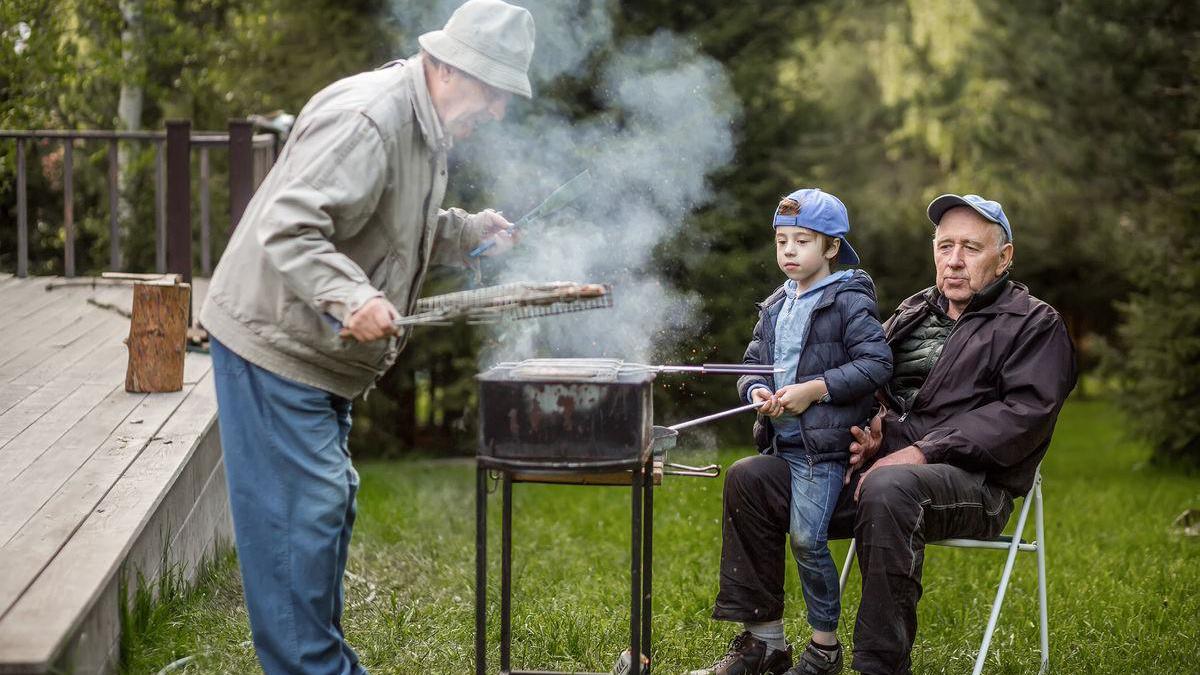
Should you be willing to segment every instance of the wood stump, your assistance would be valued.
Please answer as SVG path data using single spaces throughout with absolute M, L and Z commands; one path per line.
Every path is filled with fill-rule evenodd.
M 126 391 L 139 393 L 180 391 L 182 387 L 188 323 L 190 312 L 191 284 L 172 282 L 140 283 L 133 286 L 134 292 L 129 336 L 126 341 L 128 348 L 128 365 L 125 386 Z

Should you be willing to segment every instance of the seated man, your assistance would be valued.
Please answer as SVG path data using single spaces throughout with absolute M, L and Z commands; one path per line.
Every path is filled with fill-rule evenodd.
M 883 404 L 867 430 L 854 427 L 851 464 L 866 469 L 851 475 L 849 487 L 841 492 L 829 529 L 830 538 L 856 537 L 862 581 L 862 599 L 855 626 L 852 668 L 870 674 L 910 673 L 925 542 L 954 537 L 992 537 L 1001 532 L 1011 512 L 1013 499 L 1028 492 L 1049 443 L 1057 416 L 1076 379 L 1073 346 L 1060 314 L 1007 277 L 1013 257 L 1012 229 L 999 204 L 974 195 L 942 195 L 926 210 L 935 227 L 933 250 L 937 284 L 905 300 L 884 326 L 895 364 L 893 377 L 878 394 Z M 742 459 L 731 467 L 725 480 L 721 575 L 713 618 L 752 624 L 781 618 L 784 599 L 785 539 L 789 524 L 790 467 L 783 459 L 767 454 Z M 767 644 L 748 631 L 735 638 L 727 655 L 704 673 L 765 675 L 773 656 Z

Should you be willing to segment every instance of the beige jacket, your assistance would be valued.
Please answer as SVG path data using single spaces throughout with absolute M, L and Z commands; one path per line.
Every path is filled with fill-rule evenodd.
M 402 314 L 411 314 L 429 264 L 466 265 L 465 252 L 479 244 L 481 228 L 477 218 L 459 209 L 440 210 L 446 186 L 448 138 L 441 127 L 428 92 L 420 56 L 337 81 L 313 97 L 299 115 L 290 138 L 274 166 L 250 202 L 215 271 L 200 317 L 205 328 L 234 353 L 274 373 L 351 399 L 369 389 L 394 361 L 408 334 L 367 344 L 339 338 L 330 318 L 342 321 L 371 298 L 386 296 Z

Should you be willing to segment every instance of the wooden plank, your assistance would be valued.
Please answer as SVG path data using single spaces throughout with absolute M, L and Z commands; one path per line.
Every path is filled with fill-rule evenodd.
M 45 285 L 51 279 L 44 277 L 36 277 L 19 282 L 15 288 L 6 289 L 0 295 L 0 316 L 4 316 L 6 322 L 10 321 L 16 313 L 24 314 L 27 309 L 40 307 L 61 296 L 55 295 L 56 291 L 46 292 Z
M 53 279 L 45 277 L 33 277 L 18 283 L 15 287 L 4 289 L 0 294 L 0 315 L 5 317 L 6 323 L 16 317 L 25 317 L 41 308 L 63 299 L 64 294 L 69 297 L 69 288 L 67 294 L 59 291 L 46 291 L 46 285 Z
M 94 309 L 82 302 L 68 302 L 59 307 L 48 308 L 45 312 L 28 318 L 19 318 L 11 314 L 7 316 L 4 325 L 0 327 L 0 344 L 4 344 L 4 351 L 0 356 L 0 364 L 7 362 L 25 350 L 35 346 L 45 339 L 54 337 L 56 332 L 85 317 Z
M 33 385 L 6 385 L 0 388 L 0 415 L 6 412 L 14 406 L 18 404 L 34 392 L 36 392 L 40 387 Z
M 28 371 L 51 359 L 57 359 L 62 352 L 76 342 L 81 343 L 85 354 L 99 346 L 96 339 L 96 332 L 101 330 L 106 337 L 110 334 L 112 325 L 116 324 L 119 317 L 110 317 L 104 312 L 85 307 L 81 308 L 72 308 L 74 316 L 68 325 L 53 328 L 48 336 L 35 333 L 35 339 L 19 341 L 21 352 L 0 364 L 0 382 L 15 380 Z
M 211 368 L 211 357 L 206 354 L 190 352 L 185 357 L 184 378 L 184 385 L 197 383 L 208 373 Z
M 15 472 L 0 492 L 0 542 L 7 542 L 58 489 L 71 478 L 104 441 L 122 424 L 144 399 L 146 395 L 126 393 L 122 386 L 116 386 L 80 420 L 30 461 L 22 461 L 23 451 L 6 453 L 4 466 L 0 472 L 10 473 L 10 466 L 26 465 L 19 471 Z
M 116 345 L 116 350 L 103 349 L 96 353 L 105 370 L 98 372 L 97 382 L 67 378 L 59 389 L 71 389 L 67 395 L 30 423 L 28 418 L 21 419 L 20 413 L 28 411 L 17 405 L 0 419 L 0 485 L 10 480 L 31 463 L 105 398 L 114 387 L 113 381 L 125 367 L 121 356 L 123 345 Z M 36 393 L 25 400 L 29 401 L 39 398 Z M 73 373 L 71 378 L 79 378 L 78 373 Z
M 95 354 L 102 349 L 120 346 L 124 352 L 122 341 L 128 329 L 127 321 L 116 315 L 105 317 L 89 330 L 61 347 L 54 345 L 57 351 L 52 350 L 32 366 L 21 372 L 10 375 L 4 372 L 9 369 L 5 366 L 0 366 L 0 381 L 7 375 L 11 384 L 35 385 L 40 382 L 48 382 L 63 373 L 79 368 L 83 374 L 94 371 Z
M 53 409 L 85 383 L 99 377 L 101 381 L 108 377 L 108 385 L 120 380 L 123 363 L 123 345 L 116 344 L 101 348 L 90 358 L 68 370 L 31 393 L 0 415 L 0 449 L 4 448 L 10 440 L 35 423 L 49 411 Z
M 187 466 L 194 453 L 211 432 L 215 433 L 216 401 L 212 378 L 210 373 L 191 391 L 154 440 L 150 442 L 117 483 L 34 582 L 0 620 L 0 659 L 12 663 L 49 664 L 82 622 L 158 509 L 170 488 Z
M 85 291 L 81 289 L 69 289 L 65 291 L 44 291 L 39 295 L 34 295 L 29 298 L 26 303 L 10 310 L 5 318 L 11 319 L 30 320 L 48 310 L 70 306 Z
M 29 302 L 32 313 L 20 320 L 16 319 L 15 310 L 3 315 L 6 319 L 0 327 L 0 339 L 4 339 L 7 346 L 9 340 L 27 334 L 31 329 L 39 327 L 49 321 L 65 321 L 59 315 L 64 312 L 73 313 L 77 310 L 92 312 L 100 312 L 107 311 L 88 301 L 93 298 L 128 310 L 129 300 L 132 294 L 129 286 L 102 286 L 95 288 L 69 288 L 53 291 L 44 298 L 37 296 Z M 0 290 L 0 298 L 4 298 L 4 293 Z M 23 307 L 22 314 L 27 314 Z
M 114 388 L 111 383 L 103 384 L 84 383 L 57 405 L 19 433 L 0 448 L 0 487 L 8 489 L 14 486 L 6 485 L 32 464 L 47 451 L 75 425 L 97 407 Z M 0 513 L 0 524 L 5 516 Z
M 592 472 L 512 472 L 513 482 L 557 484 L 590 485 L 607 486 L 629 486 L 632 482 L 632 471 L 622 471 L 598 473 Z M 655 461 L 653 465 L 653 479 L 655 485 L 661 485 L 663 476 L 663 462 Z
M 0 616 L 6 611 L 69 538 L 151 440 L 159 433 L 171 414 L 177 409 L 193 387 L 187 387 L 183 391 L 153 396 L 124 394 L 139 401 L 130 414 L 104 438 L 93 438 L 96 447 L 83 464 L 55 491 L 44 491 L 44 502 L 11 537 L 0 546 L 0 566 L 7 572 L 0 580 Z M 76 447 L 56 448 L 55 454 L 60 460 L 87 450 L 88 439 L 77 437 L 73 439 L 62 439 L 64 443 L 75 443 Z

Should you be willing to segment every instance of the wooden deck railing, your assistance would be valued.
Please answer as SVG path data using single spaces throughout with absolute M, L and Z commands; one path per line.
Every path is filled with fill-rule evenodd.
M 230 120 L 227 132 L 193 131 L 189 120 L 169 120 L 164 131 L 61 130 L 0 130 L 0 139 L 13 139 L 16 144 L 17 255 L 15 272 L 18 277 L 27 277 L 29 268 L 29 236 L 27 188 L 27 150 L 30 143 L 49 140 L 61 141 L 63 149 L 63 274 L 69 278 L 76 275 L 76 228 L 74 216 L 74 150 L 77 143 L 104 141 L 108 143 L 107 179 L 110 238 L 109 266 L 112 271 L 123 270 L 118 212 L 118 143 L 123 142 L 153 143 L 156 148 L 154 183 L 155 243 L 155 272 L 183 274 L 189 282 L 192 276 L 191 175 L 191 157 L 193 149 L 199 153 L 200 269 L 203 276 L 210 275 L 212 264 L 209 152 L 214 148 L 228 150 L 229 232 L 235 227 L 258 184 L 273 165 L 277 142 L 272 134 L 254 134 L 251 121 Z

